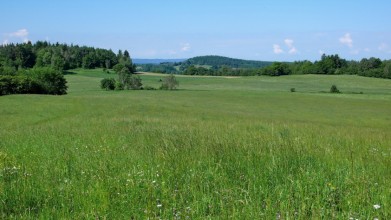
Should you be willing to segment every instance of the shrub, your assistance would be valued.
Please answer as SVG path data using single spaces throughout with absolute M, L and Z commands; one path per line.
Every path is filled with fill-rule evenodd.
M 134 76 L 130 77 L 128 84 L 128 88 L 129 87 L 134 90 L 140 90 L 142 87 L 141 78 L 138 76 Z
M 31 74 L 32 78 L 37 81 L 39 85 L 42 89 L 42 93 L 47 94 L 57 95 L 61 95 L 66 94 L 67 88 L 66 82 L 67 84 L 67 82 L 63 75 L 61 71 L 55 70 L 51 68 L 35 68 L 28 71 L 28 74 Z
M 166 77 L 162 80 L 162 84 L 160 88 L 160 89 L 165 90 L 172 90 L 176 89 L 176 88 L 179 84 L 179 82 L 178 82 L 173 74 L 170 74 L 170 75 Z
M 0 75 L 0 95 L 4 95 L 13 94 L 17 93 L 17 90 L 19 83 L 16 77 L 7 75 L 3 76 Z
M 121 82 L 117 81 L 116 83 L 115 81 L 115 90 L 124 90 L 124 86 Z
M 290 91 L 291 92 L 296 92 L 295 88 L 291 88 Z
M 330 93 L 340 93 L 340 92 L 337 87 L 336 85 L 332 85 L 330 89 Z
M 145 86 L 144 89 L 147 90 L 155 90 L 157 89 L 151 86 Z
M 107 90 L 114 90 L 116 85 L 116 83 L 115 79 L 111 78 L 105 78 L 101 80 L 101 88 Z
M 0 95 L 15 94 L 44 94 L 61 95 L 66 94 L 67 87 L 66 83 L 67 83 L 62 73 L 56 70 L 49 68 L 36 68 L 28 70 L 18 71 L 17 75 L 8 75 L 0 76 Z

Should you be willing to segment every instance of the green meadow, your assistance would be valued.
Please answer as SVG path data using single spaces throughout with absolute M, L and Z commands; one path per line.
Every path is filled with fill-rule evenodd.
M 274 77 L 243 77 L 237 78 L 176 76 L 180 87 L 175 91 L 152 90 L 104 91 L 99 88 L 99 81 L 105 77 L 116 77 L 99 70 L 76 70 L 66 76 L 69 88 L 67 96 L 36 95 L 10 95 L 0 97 L 0 219 L 7 219 L 350 219 L 391 219 L 391 80 L 355 76 L 297 75 Z M 143 85 L 158 88 L 164 75 L 154 74 L 142 74 Z M 328 92 L 334 83 L 342 94 L 332 94 Z M 293 87 L 297 92 L 289 92 Z

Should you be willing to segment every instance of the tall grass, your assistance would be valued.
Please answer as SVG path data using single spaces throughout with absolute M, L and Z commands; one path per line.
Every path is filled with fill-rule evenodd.
M 6 96 L 0 98 L 0 116 L 2 127 L 0 134 L 0 217 L 10 219 L 30 218 L 53 219 L 145 219 L 150 218 L 173 219 L 275 219 L 328 219 L 371 218 L 387 219 L 391 217 L 391 181 L 390 94 L 376 93 L 374 88 L 373 95 L 334 95 L 284 92 L 285 84 L 277 91 L 253 90 L 252 85 L 256 83 L 263 84 L 265 79 L 229 79 L 211 78 L 210 83 L 222 80 L 221 89 L 199 91 L 191 89 L 196 83 L 207 83 L 204 78 L 184 78 L 179 91 L 134 91 L 108 92 L 97 90 L 99 78 L 76 75 L 69 75 L 70 95 L 58 97 L 31 95 Z M 144 82 L 154 84 L 159 77 L 146 77 Z M 248 90 L 235 90 L 232 86 L 245 87 L 248 82 Z M 315 86 L 312 90 L 321 90 L 320 86 Z M 293 84 L 304 83 L 293 80 Z M 381 205 L 377 210 L 373 205 Z

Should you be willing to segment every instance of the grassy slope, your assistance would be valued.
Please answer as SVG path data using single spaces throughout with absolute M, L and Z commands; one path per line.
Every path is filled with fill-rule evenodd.
M 316 218 L 391 218 L 391 192 L 391 132 L 391 81 L 353 76 L 323 76 L 247 77 L 230 79 L 219 77 L 179 77 L 180 91 L 101 91 L 98 86 L 100 79 L 108 75 L 99 71 L 79 71 L 74 75 L 67 75 L 70 93 L 65 96 L 20 95 L 0 97 L 0 167 L 2 171 L 0 182 L 0 216 L 7 218 L 31 217 L 80 218 L 106 217 L 112 219 L 135 217 L 140 220 L 149 217 L 172 218 L 176 216 L 196 218 L 275 218 L 277 214 L 283 217 Z M 142 75 L 144 85 L 158 87 L 161 76 Z M 344 94 L 318 93 L 327 90 L 335 83 Z M 380 204 L 382 208 L 375 210 L 373 204 Z M 296 94 L 288 91 L 293 87 L 297 89 Z

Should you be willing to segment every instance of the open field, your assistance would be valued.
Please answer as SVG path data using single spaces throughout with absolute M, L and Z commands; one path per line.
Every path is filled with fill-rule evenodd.
M 0 96 L 0 218 L 61 219 L 159 219 L 230 219 L 357 219 L 391 219 L 391 80 L 368 78 L 354 76 L 296 75 L 280 77 L 244 77 L 227 79 L 222 77 L 177 77 L 180 84 L 177 91 L 146 90 L 142 91 L 104 91 L 99 88 L 99 82 L 104 77 L 111 76 L 99 70 L 80 70 L 66 76 L 69 85 L 68 96 L 26 95 Z M 158 88 L 161 75 L 141 75 L 144 84 Z M 336 84 L 343 94 L 326 93 L 332 84 Z M 297 92 L 289 92 L 290 88 L 295 88 Z

